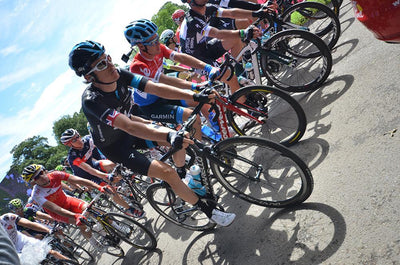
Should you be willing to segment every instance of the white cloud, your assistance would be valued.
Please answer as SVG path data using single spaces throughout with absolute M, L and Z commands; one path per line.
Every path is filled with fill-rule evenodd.
M 58 65 L 64 65 L 65 68 L 61 69 L 62 74 L 58 75 L 53 81 L 45 87 L 38 100 L 33 104 L 24 108 L 19 107 L 19 112 L 14 115 L 7 113 L 0 114 L 2 122 L 2 130 L 0 130 L 0 148 L 3 152 L 0 157 L 0 179 L 4 176 L 11 163 L 11 156 L 9 152 L 12 147 L 24 140 L 35 135 L 40 135 L 48 138 L 51 145 L 56 144 L 52 132 L 53 123 L 63 115 L 72 114 L 80 109 L 81 95 L 85 86 L 77 76 L 70 70 L 66 71 L 68 54 L 73 45 L 87 39 L 92 39 L 100 42 L 106 46 L 107 52 L 111 54 L 115 63 L 124 64 L 120 60 L 121 55 L 128 50 L 129 46 L 123 34 L 124 27 L 132 20 L 143 18 L 151 18 L 166 1 L 162 0 L 147 1 L 143 0 L 119 0 L 115 1 L 78 1 L 63 2 L 55 1 L 50 1 L 47 7 L 36 5 L 25 6 L 25 0 L 21 2 L 11 15 L 17 17 L 22 15 L 18 12 L 27 11 L 24 28 L 26 32 L 21 31 L 21 35 L 15 37 L 15 41 L 9 41 L 8 46 L 0 50 L 0 56 L 20 52 L 17 46 L 10 42 L 20 43 L 24 40 L 29 40 L 41 46 L 41 50 L 30 50 L 21 62 L 14 62 L 15 73 L 3 74 L 0 78 L 0 91 L 5 89 L 19 82 L 27 89 L 25 96 L 33 92 L 27 88 L 37 89 L 36 83 L 41 83 L 33 79 L 45 71 Z M 32 47 L 24 41 L 24 46 L 19 49 L 28 49 Z M 9 33 L 14 31 L 9 28 L 10 24 L 7 20 L 6 29 Z M 181 4 L 180 0 L 173 0 L 174 3 Z M 59 33 L 56 40 L 52 34 Z M 63 16 L 58 15 L 62 12 Z
M 22 49 L 20 48 L 16 45 L 12 45 L 7 47 L 6 47 L 0 50 L 0 55 L 5 56 L 7 56 L 11 54 L 19 53 Z

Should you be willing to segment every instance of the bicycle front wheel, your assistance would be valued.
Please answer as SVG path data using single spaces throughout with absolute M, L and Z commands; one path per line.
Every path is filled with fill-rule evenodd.
M 118 237 L 127 243 L 139 249 L 152 250 L 156 248 L 157 244 L 156 238 L 154 236 L 146 227 L 135 220 L 125 215 L 117 213 L 106 213 L 105 218 L 111 226 L 110 230 Z
M 286 207 L 295 205 L 303 202 L 311 195 L 313 188 L 313 179 L 310 171 L 304 162 L 294 153 L 285 147 L 281 145 L 262 138 L 248 137 L 237 137 L 224 140 L 216 144 L 214 148 L 220 161 L 217 162 L 210 160 L 210 166 L 214 174 L 222 185 L 229 191 L 244 200 L 261 206 L 270 207 Z
M 177 196 L 169 185 L 165 182 L 158 182 L 160 183 L 155 183 L 148 187 L 147 192 L 147 199 L 150 204 L 158 213 L 169 221 L 177 225 L 187 229 L 197 231 L 201 231 L 213 229 L 216 225 L 215 223 L 211 222 L 209 218 L 201 211 L 198 208 L 187 203 Z
M 59 249 L 61 253 L 70 258 L 76 261 L 80 264 L 88 264 L 93 261 L 94 261 L 94 257 L 90 254 L 91 253 L 75 242 L 73 239 L 66 235 L 64 235 L 63 241 L 63 245 L 62 249 Z
M 289 29 L 295 27 L 299 29 L 305 30 L 313 33 L 322 39 L 328 46 L 331 50 L 335 46 L 340 36 L 341 29 L 340 28 L 340 22 L 337 16 L 330 8 L 323 4 L 316 2 L 303 2 L 290 6 L 282 15 L 282 20 L 287 23 L 282 26 L 284 27 L 288 26 Z
M 287 146 L 297 143 L 301 138 L 305 132 L 307 123 L 304 111 L 298 102 L 288 94 L 278 89 L 264 86 L 249 86 L 241 89 L 234 93 L 230 98 L 232 103 L 243 111 L 257 118 L 257 121 L 243 115 L 230 111 L 227 112 L 227 116 L 230 126 L 240 135 L 256 136 L 269 139 Z M 247 98 L 244 103 L 237 102 L 244 98 Z
M 275 34 L 265 43 L 260 51 L 260 61 L 263 74 L 272 84 L 281 89 L 290 92 L 302 92 L 314 90 L 320 87 L 326 80 L 331 72 L 332 64 L 332 56 L 328 47 L 319 37 L 312 33 L 302 30 L 285 30 Z

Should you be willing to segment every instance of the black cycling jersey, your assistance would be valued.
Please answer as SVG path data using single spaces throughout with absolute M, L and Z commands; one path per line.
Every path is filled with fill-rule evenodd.
M 91 180 L 98 184 L 102 182 L 102 179 L 92 175 L 88 172 L 80 168 L 79 165 L 84 162 L 93 168 L 102 171 L 101 167 L 100 167 L 99 163 L 96 163 L 97 160 L 102 160 L 106 158 L 98 149 L 94 144 L 93 140 L 91 135 L 86 135 L 81 138 L 84 147 L 80 150 L 74 148 L 70 148 L 68 155 L 68 161 L 70 165 L 74 175 L 87 179 Z
M 146 157 L 136 150 L 151 147 L 157 143 L 137 138 L 115 127 L 114 126 L 114 121 L 117 116 L 122 114 L 128 116 L 131 114 L 139 116 L 139 111 L 134 103 L 132 95 L 133 95 L 131 88 L 136 88 L 143 91 L 148 79 L 140 75 L 137 75 L 125 70 L 121 69 L 119 71 L 120 77 L 117 82 L 117 89 L 113 92 L 104 92 L 92 85 L 86 88 L 82 96 L 82 109 L 91 127 L 91 133 L 95 144 L 107 158 L 116 163 L 121 163 L 135 172 L 146 175 L 151 161 L 149 161 Z
M 113 126 L 114 119 L 119 115 L 122 114 L 129 116 L 135 108 L 135 105 L 133 101 L 133 92 L 131 87 L 136 87 L 141 90 L 143 90 L 148 78 L 139 75 L 133 74 L 128 71 L 119 68 L 120 77 L 117 82 L 117 89 L 113 92 L 104 92 L 92 85 L 86 88 L 82 96 L 82 109 L 91 127 L 91 132 L 95 145 L 102 150 L 102 147 L 106 147 L 114 144 L 120 141 L 120 139 L 127 137 L 127 133 Z
M 222 46 L 221 41 L 212 38 L 207 36 L 207 27 L 210 27 L 211 17 L 217 17 L 218 7 L 208 4 L 206 6 L 206 11 L 204 16 L 192 10 L 186 13 L 185 18 L 181 26 L 180 32 L 180 36 L 181 52 L 189 54 L 207 63 L 211 63 L 223 55 L 226 51 Z

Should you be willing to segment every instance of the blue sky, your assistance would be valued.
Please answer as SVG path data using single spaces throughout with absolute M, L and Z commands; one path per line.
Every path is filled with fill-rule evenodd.
M 80 109 L 80 98 L 85 86 L 68 66 L 68 54 L 75 44 L 88 39 L 97 41 L 103 44 L 115 63 L 125 65 L 120 59 L 122 54 L 128 51 L 129 45 L 123 35 L 124 28 L 130 21 L 142 18 L 151 18 L 166 1 L 162 0 L 115 0 L 111 1 L 101 0 L 71 0 L 67 1 L 19 0 L 0 0 L 0 23 L 1 27 L 0 38 L 0 118 L 2 122 L 0 133 L 0 182 L 3 178 L 11 165 L 11 149 L 25 139 L 37 135 L 47 137 L 51 145 L 56 145 L 52 129 L 53 122 L 59 119 L 63 115 L 72 114 Z M 181 5 L 179 0 L 170 1 Z

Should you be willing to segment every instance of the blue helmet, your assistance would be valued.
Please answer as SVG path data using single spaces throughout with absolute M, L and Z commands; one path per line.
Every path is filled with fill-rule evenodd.
M 82 76 L 88 73 L 91 69 L 90 65 L 105 53 L 105 49 L 103 45 L 99 43 L 92 41 L 84 41 L 74 46 L 72 50 L 69 55 L 69 65 L 75 72 L 78 76 Z
M 147 42 L 147 40 L 155 34 L 156 34 L 158 29 L 157 25 L 152 22 L 152 21 L 145 19 L 141 19 L 132 22 L 127 26 L 126 27 L 124 33 L 126 38 L 129 43 L 133 46 L 139 43 Z

